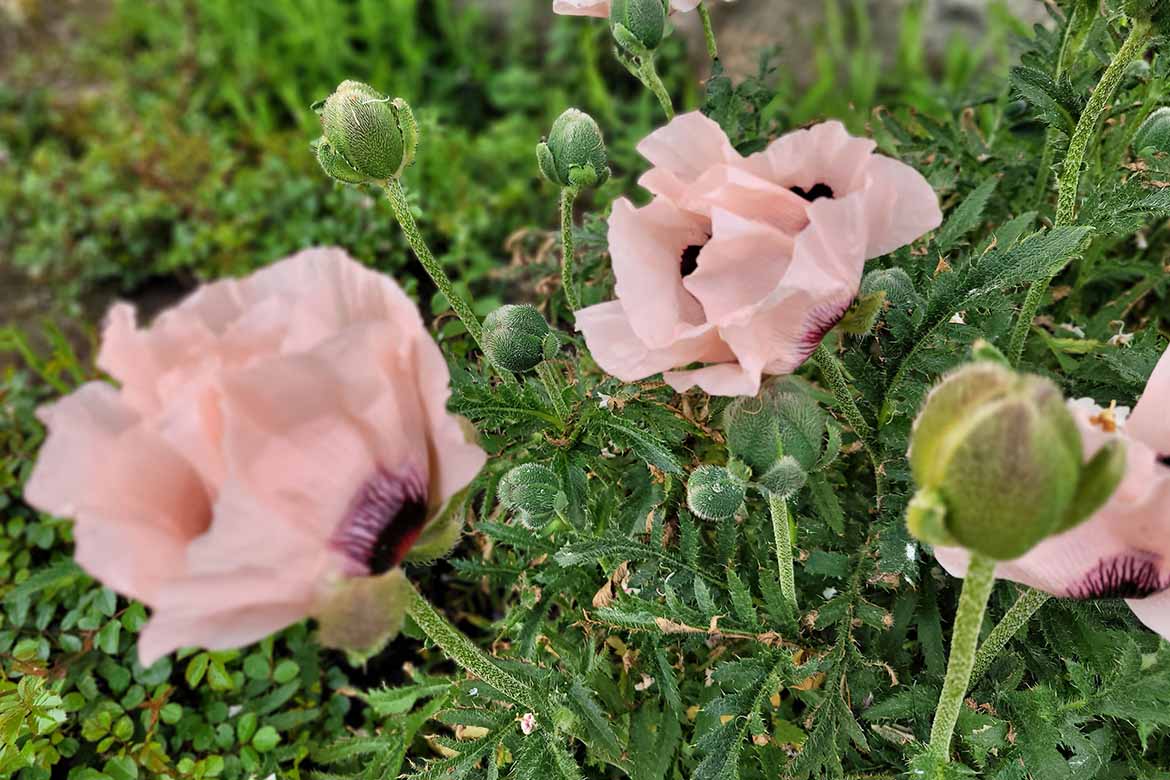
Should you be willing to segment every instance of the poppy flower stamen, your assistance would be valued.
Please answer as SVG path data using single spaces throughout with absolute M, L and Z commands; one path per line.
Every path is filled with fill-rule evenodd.
M 810 203 L 820 198 L 834 198 L 834 193 L 831 187 L 823 183 L 819 182 L 806 191 L 804 188 L 797 186 L 790 187 L 789 190 Z
M 420 472 L 410 466 L 396 472 L 380 469 L 365 483 L 353 501 L 333 539 L 334 548 L 345 554 L 353 564 L 352 573 L 359 575 L 384 573 L 399 565 L 414 544 L 427 521 L 427 486 Z
M 1161 574 L 1159 556 L 1147 553 L 1130 553 L 1103 560 L 1078 583 L 1070 588 L 1070 596 L 1079 599 L 1094 599 L 1117 598 L 1137 599 L 1144 598 L 1166 589 L 1167 584 Z

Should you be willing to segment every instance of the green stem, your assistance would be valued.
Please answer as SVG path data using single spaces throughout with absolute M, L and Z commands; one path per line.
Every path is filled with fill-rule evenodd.
M 575 312 L 581 308 L 580 301 L 576 291 L 573 272 L 575 259 L 572 231 L 573 223 L 573 205 L 579 191 L 576 186 L 568 186 L 561 189 L 560 210 L 563 254 L 562 263 L 562 285 L 570 310 Z
M 1144 52 L 1150 35 L 1151 26 L 1149 21 L 1135 20 L 1128 36 L 1106 69 L 1088 101 L 1076 125 L 1058 177 L 1058 199 L 1054 225 L 1074 225 L 1080 179 L 1086 153 L 1096 136 L 1101 117 L 1112 100 L 1129 65 Z M 1035 281 L 1029 289 L 1011 336 L 1008 357 L 1012 365 L 1018 365 L 1039 306 L 1056 276 L 1052 275 Z
M 799 614 L 799 610 L 795 585 L 793 546 L 788 508 L 785 499 L 770 492 L 768 498 L 769 507 L 774 533 L 781 591 L 792 609 L 794 617 Z
M 1012 638 L 1051 597 L 1047 592 L 1029 588 L 1024 590 L 1013 605 L 979 647 L 971 677 L 971 684 L 976 683 L 987 671 L 992 663 L 996 659 Z
M 656 69 L 655 61 L 653 56 L 649 56 L 642 59 L 641 70 L 643 83 L 648 87 L 658 100 L 665 114 L 668 121 L 673 120 L 675 113 L 672 100 Z
M 439 614 L 427 600 L 413 587 L 408 613 L 424 634 L 452 660 L 464 669 L 503 695 L 524 707 L 538 713 L 543 711 L 539 698 L 529 685 L 500 668 L 465 635 Z
M 536 370 L 549 396 L 554 410 L 560 421 L 560 426 L 563 430 L 565 422 L 569 416 L 569 410 L 564 400 L 563 393 L 564 386 L 561 375 L 555 365 L 549 361 L 545 360 L 537 365 Z
M 449 304 L 461 321 L 479 349 L 498 374 L 507 382 L 515 382 L 515 378 L 507 371 L 493 362 L 482 347 L 482 325 L 465 299 L 456 292 L 451 280 L 430 251 L 418 228 L 411 212 L 405 191 L 399 179 L 390 179 L 383 185 L 393 212 L 401 227 L 411 248 L 438 289 L 446 298 Z
M 972 553 L 962 590 L 951 639 L 951 645 L 946 675 L 935 716 L 927 751 L 936 764 L 941 766 L 949 761 L 951 739 L 962 707 L 975 661 L 979 635 L 987 603 L 995 582 L 995 560 L 976 553 Z
M 707 50 L 711 59 L 715 61 L 719 59 L 717 45 L 709 10 L 706 6 L 705 2 L 700 2 L 697 8 L 703 27 Z
M 872 440 L 873 430 L 854 400 L 841 363 L 823 341 L 813 353 L 812 358 L 820 370 L 845 418 L 861 441 L 872 461 L 875 468 L 879 466 L 876 449 Z

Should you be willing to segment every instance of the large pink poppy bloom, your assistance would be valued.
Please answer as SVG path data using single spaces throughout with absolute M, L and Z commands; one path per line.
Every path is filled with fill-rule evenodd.
M 609 242 L 618 299 L 578 311 L 577 324 L 600 367 L 626 382 L 665 372 L 664 379 L 680 392 L 695 384 L 714 395 L 756 395 L 763 374 L 789 374 L 801 365 L 846 311 L 858 292 L 866 259 L 885 254 L 912 241 L 941 224 L 937 197 L 923 177 L 907 164 L 874 153 L 874 141 L 851 136 L 834 120 L 784 135 L 762 151 L 745 158 L 734 149 L 718 124 L 697 112 L 680 116 L 642 141 L 637 150 L 654 165 L 639 182 L 658 197 L 641 209 L 622 198 L 615 203 L 609 222 Z M 709 364 L 694 370 L 673 370 L 691 363 Z
M 1108 439 L 1121 438 L 1127 449 L 1127 472 L 1111 499 L 1089 520 L 1064 533 L 1046 539 L 1023 556 L 997 565 L 996 576 L 1037 588 L 1058 597 L 1081 599 L 1124 597 L 1136 616 L 1146 625 L 1168 639 L 1170 634 L 1170 430 L 1170 352 L 1163 356 L 1133 412 L 1123 408 L 1103 409 L 1087 398 L 1068 402 L 1083 436 L 1086 457 L 1093 455 Z M 935 547 L 936 560 L 953 576 L 964 577 L 970 556 L 963 548 Z
M 468 437 L 461 419 L 447 413 L 449 370 L 413 303 L 392 280 L 363 267 L 337 249 L 310 249 L 244 278 L 206 285 L 144 329 L 137 326 L 133 307 L 119 303 L 109 315 L 97 364 L 121 384 L 92 382 L 39 411 L 49 433 L 24 492 L 27 502 L 44 511 L 75 519 L 76 561 L 104 584 L 154 609 L 138 641 L 144 665 L 181 646 L 223 648 L 244 645 L 309 615 L 338 614 L 384 626 L 334 625 L 331 633 L 369 642 L 395 628 L 389 611 L 362 617 L 354 602 L 400 591 L 405 582 L 398 566 L 409 554 L 449 544 L 458 530 L 436 520 L 447 501 L 471 481 L 486 457 Z
M 610 0 L 553 0 L 553 11 L 558 14 L 578 16 L 588 16 L 604 18 L 608 18 L 610 14 Z M 701 0 L 671 0 L 671 11 L 686 12 L 696 9 Z

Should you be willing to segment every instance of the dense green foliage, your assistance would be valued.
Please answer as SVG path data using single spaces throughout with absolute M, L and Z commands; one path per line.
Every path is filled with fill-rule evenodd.
M 593 198 L 600 205 L 632 189 L 641 167 L 631 147 L 658 119 L 656 102 L 611 61 L 605 25 L 561 20 L 549 29 L 545 2 L 516 9 L 503 47 L 480 46 L 493 21 L 444 1 L 347 2 L 345 14 L 315 14 L 316 3 L 288 0 L 245 7 L 229 2 L 116 3 L 109 19 L 70 55 L 77 74 L 98 73 L 101 98 L 37 83 L 35 55 L 12 66 L 12 84 L 0 84 L 0 136 L 13 176 L 0 177 L 0 253 L 24 276 L 59 286 L 53 302 L 74 316 L 110 287 L 136 295 L 148 280 L 209 278 L 246 271 L 310 243 L 334 243 L 428 295 L 430 289 L 375 191 L 335 187 L 317 171 L 306 141 L 319 132 L 308 105 L 348 77 L 408 98 L 423 124 L 418 160 L 405 176 L 423 230 L 483 314 L 502 301 L 534 300 L 562 330 L 562 352 L 516 388 L 491 384 L 451 321 L 436 320 L 456 377 L 452 408 L 472 420 L 492 458 L 474 486 L 468 536 L 448 561 L 409 573 L 513 675 L 530 683 L 546 705 L 527 736 L 509 691 L 493 691 L 418 644 L 413 628 L 365 670 L 318 648 L 305 624 L 238 652 L 187 652 L 143 670 L 134 659 L 134 638 L 146 611 L 94 583 L 70 562 L 70 523 L 35 514 L 19 498 L 42 433 L 33 408 L 94 375 L 87 359 L 53 329 L 5 330 L 0 347 L 18 359 L 0 388 L 0 659 L 0 773 L 36 778 L 210 777 L 498 778 L 632 777 L 636 780 L 898 776 L 923 748 L 941 683 L 958 589 L 902 525 L 911 486 L 905 455 L 911 420 L 927 388 L 981 337 L 1005 347 L 1027 283 L 1048 273 L 1062 273 L 1028 343 L 1023 366 L 1056 379 L 1068 395 L 1131 404 L 1162 351 L 1170 328 L 1167 162 L 1152 130 L 1137 132 L 1170 85 L 1170 62 L 1154 52 L 1127 74 L 1084 175 L 1077 225 L 1053 227 L 1056 165 L 1088 96 L 1123 35 L 1115 14 L 1094 15 L 1084 27 L 1020 30 L 1001 18 L 982 53 L 955 47 L 936 79 L 921 52 L 922 3 L 909 5 L 896 61 L 881 81 L 863 12 L 843 13 L 831 2 L 818 81 L 802 92 L 764 58 L 760 76 L 737 84 L 717 73 L 693 99 L 748 153 L 812 117 L 839 116 L 924 173 L 941 197 L 947 221 L 928 239 L 873 262 L 854 316 L 828 339 L 844 361 L 860 408 L 877 432 L 878 470 L 837 412 L 815 365 L 767 388 L 781 415 L 782 450 L 795 461 L 784 483 L 795 531 L 799 615 L 784 600 L 767 503 L 752 489 L 743 513 L 723 521 L 700 521 L 686 509 L 686 475 L 701 464 L 726 465 L 721 400 L 603 377 L 567 325 L 551 237 L 556 192 L 539 186 L 533 146 L 566 104 L 591 110 L 605 131 L 615 175 Z M 957 729 L 957 753 L 974 774 L 999 779 L 1162 778 L 1170 764 L 1170 649 L 1116 603 L 1051 601 L 974 687 Z M 537 531 L 501 507 L 496 489 L 515 465 L 547 465 L 565 495 Z M 576 236 L 586 305 L 610 297 L 602 214 L 589 215 Z M 692 91 L 678 40 L 668 40 L 663 61 L 675 96 Z M 1017 588 L 1000 584 L 992 600 L 992 621 L 1012 604 Z M 1001 71 L 1010 33 L 1022 33 L 1010 78 Z

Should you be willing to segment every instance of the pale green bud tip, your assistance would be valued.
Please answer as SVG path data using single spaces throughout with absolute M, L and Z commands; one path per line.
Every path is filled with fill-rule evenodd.
M 687 486 L 687 502 L 690 509 L 696 516 L 708 520 L 722 520 L 734 516 L 743 502 L 746 490 L 746 484 L 725 468 L 711 465 L 704 465 L 696 469 L 690 476 Z
M 579 188 L 599 185 L 605 182 L 610 174 L 606 149 L 601 129 L 591 116 L 574 108 L 569 108 L 553 124 L 547 140 L 537 146 L 537 160 L 542 174 L 551 181 L 563 187 L 575 186 Z
M 1150 149 L 1156 153 L 1170 153 L 1170 107 L 1162 107 L 1152 112 L 1134 134 L 1132 145 L 1134 151 L 1140 153 Z
M 769 471 L 782 455 L 782 449 L 778 417 L 771 405 L 758 398 L 741 397 L 732 402 L 724 412 L 724 429 L 727 439 L 727 446 L 732 455 L 746 463 L 754 475 L 761 475 Z
M 999 560 L 1018 558 L 1049 535 L 1060 532 L 1084 517 L 1083 506 L 1098 505 L 1112 490 L 1108 477 L 1113 472 L 1103 465 L 1088 470 L 1083 462 L 1081 435 L 1057 387 L 1042 377 L 1018 373 L 996 360 L 971 363 L 948 376 L 930 395 L 915 424 L 910 453 L 911 468 L 921 497 L 907 514 L 911 530 L 925 540 L 948 537 L 971 550 Z
M 498 365 L 509 371 L 520 372 L 531 370 L 544 359 L 548 336 L 552 333 L 544 318 L 536 308 L 530 305 L 505 305 L 490 313 L 483 323 L 482 345 L 489 358 Z
M 328 174 L 348 183 L 381 182 L 398 176 L 413 157 L 417 134 L 413 118 L 408 105 L 400 99 L 391 99 L 365 84 L 354 81 L 344 81 L 328 98 L 314 106 L 322 119 L 323 137 L 318 147 L 318 160 Z
M 638 46 L 648 50 L 655 50 L 662 41 L 665 34 L 667 6 L 664 0 L 613 0 L 610 13 L 610 20 L 616 38 L 623 47 L 637 51 Z
M 913 497 L 907 507 L 906 522 L 909 532 L 916 538 L 931 545 L 954 546 L 958 543 L 946 528 L 946 510 L 944 502 L 938 493 L 928 490 L 919 490 Z
M 555 472 L 548 467 L 540 464 L 530 463 L 514 467 L 500 480 L 497 490 L 501 504 L 506 508 L 519 514 L 525 525 L 532 525 L 531 520 L 543 521 L 549 519 L 556 511 L 557 497 L 560 490 L 560 483 Z

